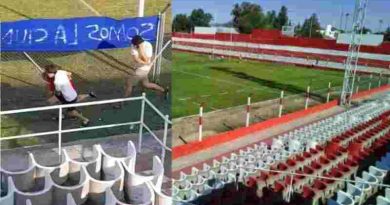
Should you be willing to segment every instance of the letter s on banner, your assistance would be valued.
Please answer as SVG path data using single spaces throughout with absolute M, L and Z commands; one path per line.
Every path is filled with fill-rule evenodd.
M 35 29 L 35 32 L 38 33 L 38 32 L 43 33 L 43 36 L 42 36 L 34 41 L 35 42 L 41 42 L 47 39 L 48 35 L 48 33 L 46 29 L 42 28 Z
M 141 23 L 141 28 L 148 27 L 148 29 L 144 30 L 138 34 L 141 36 L 145 36 L 143 35 L 153 30 L 154 28 L 154 24 L 150 23 L 143 23 L 142 25 Z M 146 39 L 145 37 L 145 40 L 149 40 L 151 39 Z
M 94 25 L 90 25 L 86 26 L 86 28 L 90 28 L 95 27 L 95 29 L 88 34 L 88 37 L 93 40 L 101 41 L 103 39 L 94 37 L 93 38 L 92 34 L 100 32 L 99 31 L 99 25 L 95 24 Z

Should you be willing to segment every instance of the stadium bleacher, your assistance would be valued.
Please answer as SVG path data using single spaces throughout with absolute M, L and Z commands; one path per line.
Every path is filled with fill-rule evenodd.
M 388 94 L 379 99 L 363 103 L 356 107 L 331 117 L 326 118 L 275 137 L 269 143 L 261 142 L 239 150 L 223 157 L 219 160 L 214 159 L 212 164 L 203 164 L 203 167 L 193 167 L 191 173 L 180 172 L 180 177 L 173 182 L 173 198 L 180 204 L 296 204 L 356 204 L 367 201 L 376 196 L 377 204 L 387 204 L 386 198 L 382 195 L 390 178 L 390 154 L 386 154 L 390 148 L 390 95 Z
M 128 141 L 127 149 L 120 157 L 111 155 L 106 152 L 101 145 L 94 145 L 92 150 L 87 157 L 82 156 L 76 159 L 72 158 L 66 149 L 62 149 L 61 162 L 55 166 L 46 166 L 39 164 L 35 157 L 31 152 L 28 156 L 28 164 L 26 170 L 10 170 L 0 167 L 2 194 L 0 198 L 0 205 L 7 205 L 86 205 L 90 204 L 99 205 L 119 205 L 134 204 L 157 205 L 172 204 L 172 198 L 165 194 L 167 190 L 162 189 L 164 170 L 163 164 L 156 155 L 153 159 L 153 169 L 150 175 L 136 173 L 135 169 L 137 154 L 135 147 L 132 141 Z

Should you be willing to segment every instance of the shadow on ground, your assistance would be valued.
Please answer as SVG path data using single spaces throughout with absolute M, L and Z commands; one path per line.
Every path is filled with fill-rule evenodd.
M 306 89 L 301 87 L 295 86 L 294 85 L 281 83 L 274 81 L 263 79 L 253 76 L 246 74 L 248 73 L 233 71 L 229 69 L 231 68 L 216 66 L 211 66 L 210 69 L 216 70 L 222 72 L 227 73 L 236 77 L 239 78 L 253 82 L 257 83 L 261 86 L 268 87 L 274 89 L 283 90 L 290 93 L 295 94 L 302 94 L 306 92 Z M 326 99 L 325 97 L 315 93 L 310 93 L 310 97 L 316 100 L 324 102 Z

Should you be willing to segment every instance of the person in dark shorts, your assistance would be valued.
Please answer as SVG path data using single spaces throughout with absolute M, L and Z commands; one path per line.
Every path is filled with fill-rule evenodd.
M 54 104 L 58 102 L 65 104 L 71 104 L 79 102 L 84 100 L 87 98 L 96 98 L 96 96 L 92 91 L 88 94 L 84 94 L 78 95 L 74 84 L 71 77 L 71 73 L 64 70 L 60 70 L 60 68 L 53 64 L 45 66 L 45 72 L 42 76 L 47 83 L 48 81 L 48 85 L 50 92 L 48 100 L 49 104 Z M 69 117 L 73 117 L 77 118 L 81 120 L 83 126 L 87 126 L 89 124 L 90 120 L 82 115 L 75 107 L 67 108 L 67 113 L 66 113 Z

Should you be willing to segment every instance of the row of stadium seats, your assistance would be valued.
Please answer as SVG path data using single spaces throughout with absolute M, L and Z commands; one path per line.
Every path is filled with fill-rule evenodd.
M 233 153 L 228 157 L 224 157 L 220 160 L 214 160 L 212 165 L 204 164 L 203 169 L 193 168 L 190 174 L 180 173 L 180 179 L 174 180 L 173 189 L 174 200 L 178 201 L 183 204 L 204 204 L 204 200 L 216 199 L 225 201 L 210 201 L 206 204 L 236 204 L 233 199 L 237 197 L 238 189 L 247 190 L 239 192 L 240 198 L 247 198 L 245 204 L 256 204 L 259 200 L 267 204 L 272 204 L 272 200 L 277 199 L 287 202 L 290 197 L 291 189 L 300 196 L 310 196 L 311 200 L 318 200 L 323 202 L 339 189 L 346 185 L 343 181 L 313 179 L 312 175 L 319 176 L 349 179 L 364 168 L 359 162 L 373 163 L 372 159 L 360 157 L 364 154 L 370 155 L 373 150 L 379 150 L 390 140 L 389 133 L 390 99 L 388 94 L 385 99 L 363 104 L 359 107 L 286 133 L 275 138 L 270 146 L 262 142 L 237 153 Z M 327 190 L 321 196 L 313 194 L 323 189 Z M 275 197 L 272 193 L 281 193 L 281 196 Z M 295 173 L 293 178 L 290 173 Z M 293 186 L 288 185 L 293 182 Z M 312 186 L 304 186 L 308 184 Z
M 135 172 L 136 159 L 137 155 L 133 142 L 129 141 L 127 147 L 127 151 L 120 157 L 115 157 L 107 153 L 101 145 L 93 145 L 93 157 L 88 160 L 80 160 L 72 159 L 67 151 L 63 148 L 61 163 L 56 166 L 45 166 L 38 163 L 34 155 L 30 152 L 28 168 L 22 171 L 12 171 L 0 168 L 2 188 L 4 193 L 0 199 L 0 205 L 65 205 L 99 204 L 106 205 L 123 205 L 127 204 L 164 205 L 173 203 L 171 197 L 165 195 L 161 188 L 164 174 L 164 166 L 158 157 L 154 155 L 153 162 L 153 169 L 151 175 L 140 174 Z
M 321 54 L 289 51 L 271 49 L 255 48 L 241 47 L 221 45 L 213 45 L 200 43 L 190 42 L 183 42 L 179 41 L 174 44 L 180 45 L 201 48 L 217 49 L 221 50 L 241 52 L 251 53 L 265 55 L 263 54 L 287 57 L 303 58 L 309 61 L 314 61 L 310 64 L 316 64 L 316 60 L 328 62 L 344 63 L 347 57 L 341 56 L 329 55 L 325 54 Z M 373 67 L 384 68 L 389 69 L 390 63 L 389 61 L 359 58 L 358 65 Z
M 378 195 L 376 198 L 376 205 L 390 205 L 390 188 L 385 189 L 378 185 L 386 185 L 390 187 L 390 165 L 390 152 L 388 152 L 386 156 L 382 157 L 381 161 L 377 161 L 377 166 L 370 166 L 368 171 L 362 171 L 362 177 L 355 177 L 355 184 L 347 183 L 347 187 L 345 191 L 338 191 L 335 199 L 329 199 L 327 203 L 329 205 L 343 205 L 364 204 L 370 197 L 374 195 L 381 190 L 385 191 L 385 196 Z

